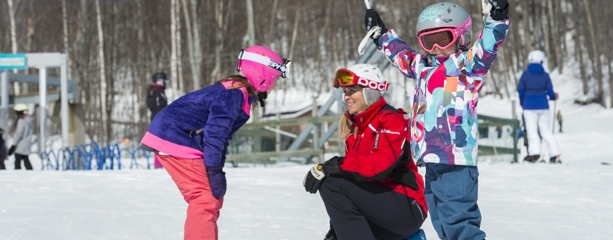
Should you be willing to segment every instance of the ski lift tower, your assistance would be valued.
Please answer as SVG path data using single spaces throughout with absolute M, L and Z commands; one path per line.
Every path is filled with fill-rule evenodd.
M 19 69 L 35 68 L 39 69 L 39 76 L 38 80 L 39 86 L 39 115 L 39 126 L 40 128 L 38 140 L 39 144 L 39 155 L 45 151 L 45 134 L 47 103 L 47 68 L 60 68 L 60 87 L 61 127 L 62 147 L 68 147 L 69 143 L 69 116 L 68 101 L 69 97 L 68 92 L 67 65 L 66 54 L 58 53 L 22 53 L 20 54 L 0 54 L 0 121 L 0 126 L 7 130 L 8 126 L 9 88 L 9 75 L 8 70 Z M 74 89 L 73 94 L 70 99 L 74 99 Z M 5 130 L 5 135 L 9 132 Z

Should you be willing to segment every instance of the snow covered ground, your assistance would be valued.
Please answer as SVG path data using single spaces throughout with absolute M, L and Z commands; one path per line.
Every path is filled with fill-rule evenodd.
M 572 103 L 576 96 L 582 95 L 577 73 L 567 68 L 565 74 L 552 73 L 553 84 L 561 98 L 556 107 L 564 116 L 564 133 L 555 135 L 562 151 L 562 165 L 536 164 L 512 164 L 495 157 L 480 157 L 479 205 L 483 215 L 482 228 L 487 234 L 487 239 L 611 239 L 613 218 L 613 166 L 601 163 L 613 164 L 613 129 L 610 125 L 613 112 L 594 105 L 580 107 Z M 0 239 L 45 239 L 54 240 L 87 239 L 182 239 L 183 225 L 187 205 L 165 170 L 75 171 L 65 172 L 41 171 L 41 161 L 32 155 L 35 171 L 13 171 L 12 156 L 6 163 L 9 170 L 0 172 Z M 328 228 L 328 218 L 319 195 L 306 194 L 301 184 L 303 176 L 311 166 L 286 163 L 272 166 L 242 164 L 237 168 L 227 167 L 228 190 L 219 221 L 220 239 L 244 239 L 253 240 L 276 239 L 322 239 Z M 479 113 L 509 118 L 511 114 L 510 101 L 487 96 L 479 100 Z M 438 239 L 428 218 L 423 226 L 429 239 Z

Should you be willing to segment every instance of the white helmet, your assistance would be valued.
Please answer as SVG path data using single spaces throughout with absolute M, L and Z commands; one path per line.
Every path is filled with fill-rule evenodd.
M 28 114 L 28 107 L 27 105 L 23 103 L 18 103 L 20 104 L 16 104 L 13 109 L 17 112 L 23 112 L 24 114 Z
M 539 50 L 534 50 L 529 53 L 528 58 L 529 63 L 536 63 L 543 64 L 547 59 L 545 53 Z
M 366 104 L 369 106 L 379 101 L 385 91 L 387 91 L 389 84 L 385 79 L 380 69 L 375 66 L 368 64 L 357 64 L 345 69 L 342 68 L 337 71 L 333 86 L 337 88 L 340 87 L 349 86 L 357 84 L 364 87 L 363 92 Z

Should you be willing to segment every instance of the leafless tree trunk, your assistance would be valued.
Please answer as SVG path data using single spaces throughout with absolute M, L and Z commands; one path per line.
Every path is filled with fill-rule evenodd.
M 107 118 L 106 114 L 107 110 L 107 104 L 105 100 L 107 95 L 107 87 L 105 66 L 104 47 L 104 35 L 102 25 L 102 17 L 100 5 L 100 0 L 96 0 L 96 14 L 97 18 L 98 38 L 99 63 L 100 91 L 100 96 L 101 116 L 100 131 L 102 133 L 101 140 L 103 142 L 108 139 L 105 135 L 105 130 L 103 126 L 106 126 Z
M 591 11 L 589 5 L 588 0 L 584 0 L 584 4 L 588 23 L 588 27 L 591 39 L 592 50 L 594 54 L 593 55 L 594 60 L 592 61 L 597 64 L 593 64 L 593 74 L 598 81 L 598 85 L 597 96 L 599 102 L 602 106 L 606 106 L 604 101 L 604 91 L 602 73 L 602 67 L 600 58 L 600 54 L 596 40 L 594 29 L 594 25 L 592 20 Z
M 226 12 L 224 15 L 224 0 L 215 0 L 215 27 L 216 31 L 215 38 L 216 42 L 215 47 L 215 66 L 211 74 L 211 78 L 208 84 L 212 85 L 216 81 L 220 79 L 221 67 L 222 60 L 221 55 L 224 47 L 226 31 L 227 27 L 228 17 L 230 16 L 230 12 L 232 8 L 232 0 L 229 0 L 226 7 Z
M 171 34 L 170 32 L 171 40 L 171 53 L 170 66 L 171 70 L 170 79 L 171 88 L 176 92 L 178 92 L 178 80 L 177 76 L 178 72 L 177 67 L 177 34 L 178 36 L 176 25 L 177 25 L 176 10 L 177 6 L 176 1 L 178 0 L 171 0 L 171 5 L 170 12 L 171 10 L 170 24 Z M 176 98 L 175 94 L 171 94 Z
M 68 26 L 68 19 L 66 5 L 66 0 L 62 0 L 62 14 L 63 24 L 64 42 L 64 53 L 65 51 L 67 61 L 70 62 L 69 47 Z M 71 68 L 67 66 L 67 78 L 72 80 L 71 75 Z
M 192 5 L 191 7 L 192 11 L 191 18 L 188 9 L 187 0 L 182 0 L 182 3 L 186 25 L 187 30 L 188 44 L 190 59 L 193 82 L 193 86 L 192 89 L 196 90 L 201 88 L 201 73 L 200 69 L 202 61 L 201 53 L 200 48 L 200 32 L 198 22 L 198 18 L 196 14 L 196 4 L 195 0 L 191 1 Z
M 175 19 L 176 25 L 176 35 L 175 33 L 177 45 L 176 46 L 176 50 L 178 62 L 177 70 L 178 72 L 178 77 L 177 79 L 179 84 L 178 88 L 180 96 L 181 95 L 185 94 L 187 91 L 186 85 L 184 81 L 183 69 L 182 44 L 181 30 L 182 26 L 180 14 L 181 10 L 180 6 L 181 2 L 177 0 L 176 4 L 177 4 L 175 11 L 176 11 L 175 15 L 176 21 Z
M 12 52 L 13 54 L 17 53 L 18 48 L 17 43 L 15 17 L 14 11 L 13 0 L 7 0 L 8 2 L 9 10 L 8 8 L 9 14 L 9 18 L 10 24 Z M 18 95 L 20 94 L 20 89 L 19 85 L 16 81 L 14 84 L 15 94 Z M 14 69 L 13 72 L 17 74 L 17 69 Z
M 532 34 L 531 26 L 530 22 L 531 22 L 530 12 L 531 10 L 529 2 L 532 0 L 522 0 L 524 1 L 520 1 L 524 10 L 526 14 L 523 15 L 523 25 L 524 41 L 524 45 L 526 56 L 532 49 L 531 50 L 532 45 L 531 36 L 532 38 L 531 32 Z
M 563 71 L 563 66 L 561 54 L 561 47 L 559 43 L 560 38 L 557 30 L 556 23 L 556 19 L 554 13 L 554 5 L 552 4 L 552 0 L 548 0 L 547 5 L 548 3 L 548 11 L 550 27 L 550 34 L 552 41 L 553 47 L 552 45 L 553 58 L 549 61 L 551 66 L 557 66 L 561 74 Z M 557 9 L 560 9 L 560 6 L 558 4 Z

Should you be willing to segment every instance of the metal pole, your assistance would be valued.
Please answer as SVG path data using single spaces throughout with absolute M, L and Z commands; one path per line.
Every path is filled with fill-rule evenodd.
M 39 119 L 39 123 L 40 129 L 38 139 L 39 144 L 40 148 L 39 149 L 39 153 L 42 159 L 42 155 L 45 151 L 46 145 L 45 147 L 46 139 L 46 116 L 47 112 L 46 107 L 47 109 L 46 102 L 46 86 L 47 70 L 44 66 L 39 68 L 39 95 L 40 99 L 39 104 L 39 113 L 38 111 Z
M 61 92 L 60 96 L 61 104 L 61 125 L 62 147 L 64 148 L 69 147 L 69 108 L 68 104 L 67 77 L 67 65 L 66 54 L 62 54 L 61 57 L 62 61 L 60 66 L 61 76 Z
M 2 71 L 0 74 L 0 80 L 1 78 L 0 84 L 1 89 L 0 98 L 1 96 L 0 102 L 1 100 L 0 107 L 0 125 L 4 130 L 4 132 L 3 139 L 7 139 L 8 135 L 8 123 L 9 119 L 8 118 L 9 114 L 8 113 L 9 98 L 8 94 L 9 94 L 8 71 Z
M 313 131 L 313 142 L 312 140 L 313 145 L 313 149 L 318 149 L 319 145 L 319 128 L 318 124 L 314 124 Z M 312 117 L 316 117 L 317 115 L 317 96 L 313 96 L 312 98 L 313 102 L 312 107 Z M 319 155 L 318 157 L 318 161 L 315 163 L 319 163 L 323 162 L 323 161 Z

